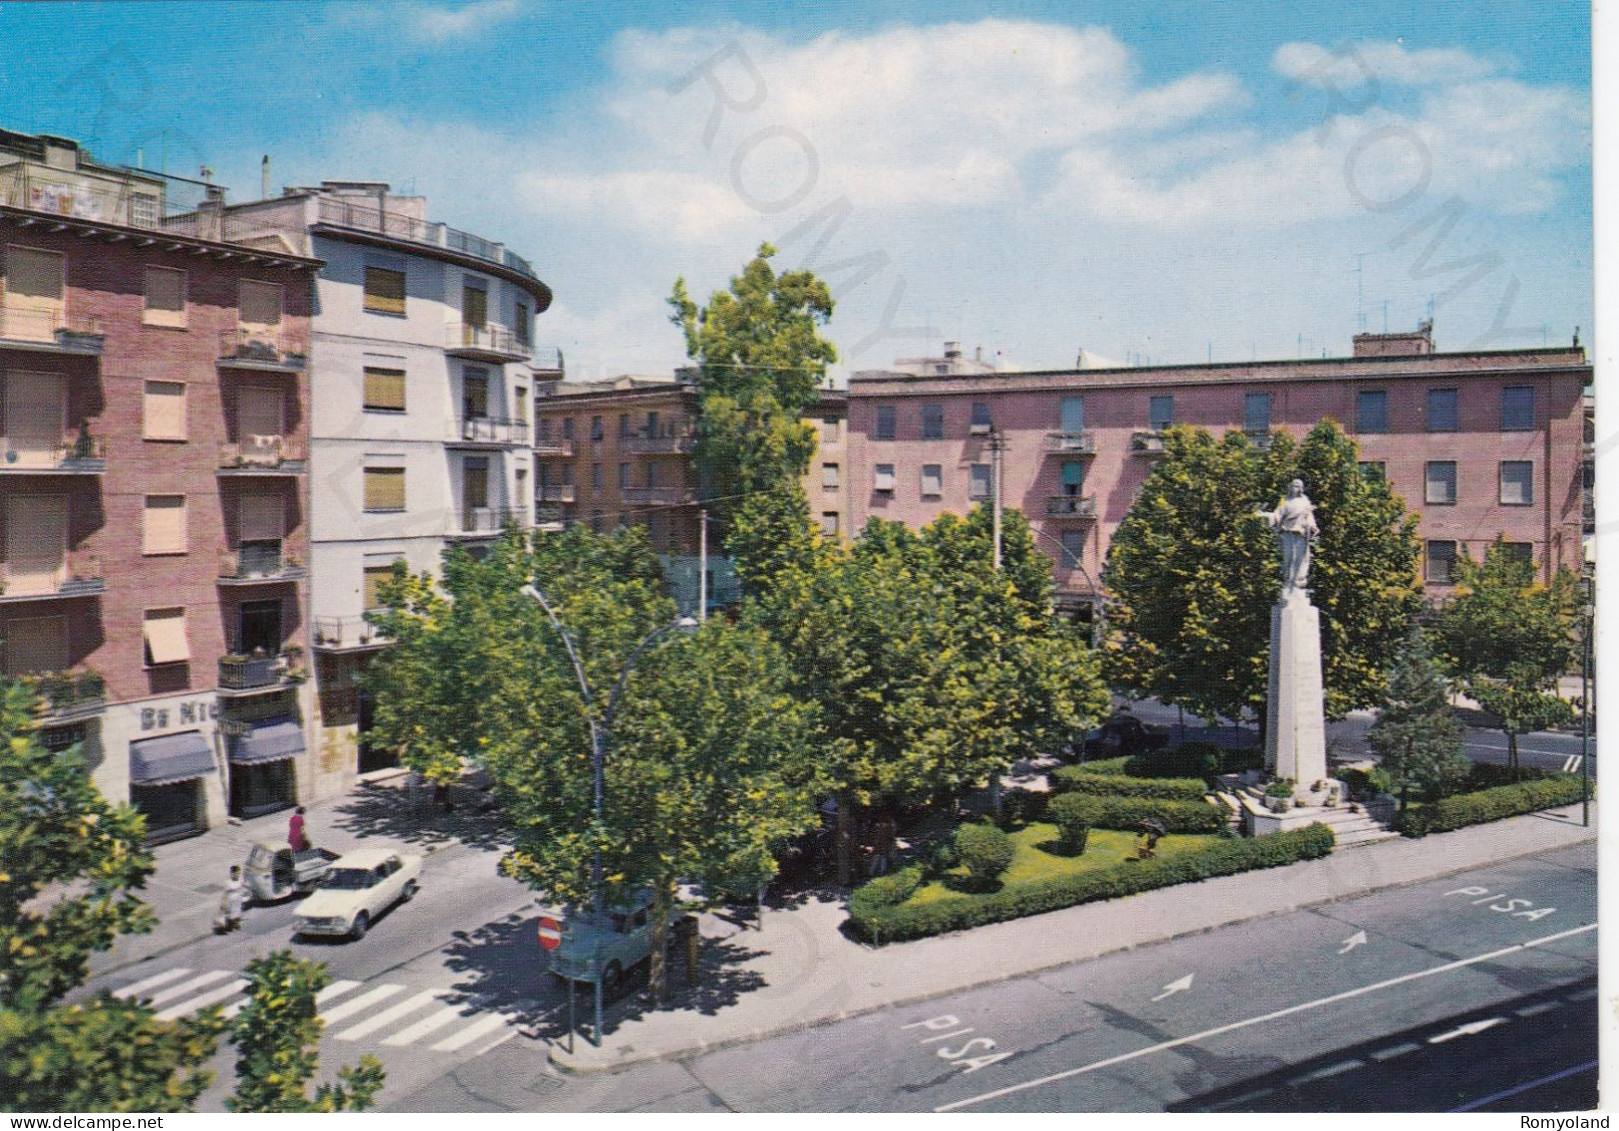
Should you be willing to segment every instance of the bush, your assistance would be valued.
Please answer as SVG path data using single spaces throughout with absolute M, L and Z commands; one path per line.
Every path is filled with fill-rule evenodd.
M 1521 767 L 1515 770 L 1505 764 L 1485 763 L 1475 763 L 1469 771 L 1466 788 L 1469 793 L 1502 786 L 1518 784 L 1525 781 L 1540 780 L 1554 776 L 1552 771 L 1534 767 Z
M 953 838 L 956 858 L 967 871 L 970 884 L 979 891 L 992 888 L 1011 864 L 1015 855 L 1015 843 L 1004 831 L 989 824 L 965 824 L 957 828 Z
M 1204 742 L 1188 742 L 1158 750 L 1144 752 L 1127 759 L 1123 771 L 1127 775 L 1139 778 L 1198 778 L 1209 783 L 1216 775 L 1262 768 L 1264 763 L 1263 751 L 1257 747 L 1227 748 Z
M 1079 855 L 1084 853 L 1091 825 L 1091 812 L 1093 807 L 1088 804 L 1089 798 L 1079 793 L 1070 793 L 1057 796 L 1048 807 L 1048 818 L 1058 829 L 1058 849 L 1067 855 Z
M 1201 802 L 1209 789 L 1201 778 L 1141 778 L 1132 776 L 1083 772 L 1081 767 L 1064 767 L 1049 775 L 1053 790 L 1059 793 L 1076 793 L 1094 795 L 1145 798 L 1193 802 Z
M 912 865 L 889 874 L 873 878 L 855 890 L 850 898 L 850 914 L 859 915 L 868 913 L 879 908 L 896 906 L 908 900 L 922 884 L 924 877 L 923 869 L 917 865 Z
M 1571 775 L 1559 775 L 1452 796 L 1432 803 L 1406 809 L 1398 815 L 1399 832 L 1409 837 L 1418 837 L 1431 833 L 1449 831 L 1579 801 L 1583 795 L 1583 784 L 1581 778 Z
M 1157 819 L 1170 833 L 1213 833 L 1226 824 L 1227 816 L 1223 809 L 1202 801 L 1192 802 L 1129 797 L 1064 794 L 1062 798 L 1074 797 L 1074 811 L 1083 814 L 1083 820 L 1093 827 L 1133 831 L 1144 819 Z
M 1064 768 L 1079 773 L 1110 775 L 1120 775 L 1125 773 L 1125 766 L 1131 760 L 1127 755 L 1114 758 L 1083 762 L 1071 767 Z
M 874 943 L 914 939 L 1055 910 L 1082 903 L 1115 898 L 1157 888 L 1323 857 L 1332 851 L 1334 840 L 1331 829 L 1316 823 L 1307 828 L 1241 840 L 1220 840 L 1195 853 L 1122 863 L 1111 868 L 1054 877 L 1009 886 L 991 895 L 958 895 L 924 903 L 878 907 L 857 915 L 851 901 L 851 925 L 859 936 Z
M 1004 793 L 1001 800 L 1000 826 L 1004 829 L 1013 830 L 1044 819 L 1051 796 L 1049 793 L 1023 790 L 1011 790 Z
M 1368 801 L 1381 794 L 1387 794 L 1391 791 L 1392 782 L 1388 773 L 1379 767 L 1375 767 L 1370 770 L 1346 769 L 1336 775 L 1347 787 L 1353 800 Z

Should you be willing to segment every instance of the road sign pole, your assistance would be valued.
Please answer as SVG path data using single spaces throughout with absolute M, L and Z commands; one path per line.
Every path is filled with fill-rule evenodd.
M 575 1013 L 576 986 L 571 978 L 566 981 L 566 990 L 568 1001 L 568 1051 L 570 1055 L 575 1051 L 574 1047 L 576 1026 Z
M 594 1042 L 597 1048 L 601 1048 L 603 1037 L 603 990 L 601 969 L 597 969 L 595 984 Z

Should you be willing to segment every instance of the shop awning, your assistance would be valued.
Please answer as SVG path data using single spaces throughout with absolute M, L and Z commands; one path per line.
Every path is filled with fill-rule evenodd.
M 255 728 L 235 741 L 229 756 L 231 762 L 238 765 L 264 763 L 292 758 L 304 752 L 305 744 L 301 726 L 297 721 L 284 721 Z
M 215 770 L 212 748 L 207 738 L 198 731 L 177 734 L 130 742 L 130 780 L 133 785 L 156 786 L 172 784 L 198 778 Z

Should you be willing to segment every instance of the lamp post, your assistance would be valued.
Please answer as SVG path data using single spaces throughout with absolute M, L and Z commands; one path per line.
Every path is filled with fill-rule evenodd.
M 599 836 L 604 807 L 604 764 L 613 724 L 627 679 L 640 656 L 659 639 L 672 632 L 692 633 L 699 623 L 690 616 L 681 617 L 674 622 L 655 629 L 640 641 L 628 657 L 615 682 L 600 722 L 596 718 L 595 699 L 572 636 L 563 625 L 547 599 L 532 581 L 521 588 L 522 594 L 536 601 L 542 608 L 565 645 L 582 696 L 591 740 L 592 756 L 593 820 L 598 834 L 592 862 L 592 902 L 594 912 L 599 916 L 603 911 L 603 864 Z M 594 1043 L 600 1047 L 603 1031 L 603 987 L 599 968 L 596 972 L 594 1003 Z M 569 990 L 570 1013 L 573 996 Z
M 1051 541 L 1061 552 L 1059 563 L 1080 572 L 1093 596 L 1093 619 L 1091 627 L 1091 642 L 1093 649 L 1106 632 L 1106 612 L 1103 594 L 1083 564 L 1082 554 L 1074 554 L 1057 538 L 1042 528 L 1034 525 L 1031 521 L 1028 527 L 1032 532 Z
M 1585 593 L 1581 608 L 1581 662 L 1582 668 L 1581 735 L 1582 827 L 1588 827 L 1590 816 L 1590 752 L 1591 686 L 1595 606 L 1594 601 L 1594 577 L 1585 580 Z

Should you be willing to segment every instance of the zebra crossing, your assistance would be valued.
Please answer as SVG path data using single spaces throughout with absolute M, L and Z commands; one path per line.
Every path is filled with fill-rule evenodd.
M 418 1047 L 441 1053 L 459 1053 L 472 1048 L 469 1057 L 477 1057 L 518 1035 L 519 1013 L 507 1010 L 485 1010 L 458 1000 L 462 994 L 449 986 L 415 990 L 402 983 L 334 980 L 315 996 L 326 1039 L 353 1043 L 374 1037 L 379 1045 L 391 1048 Z M 223 1004 L 226 1019 L 235 1017 L 246 1005 L 249 982 L 237 970 L 173 967 L 112 990 L 113 996 L 127 1000 L 140 999 L 153 1008 L 159 1020 L 174 1020 L 208 1007 Z

